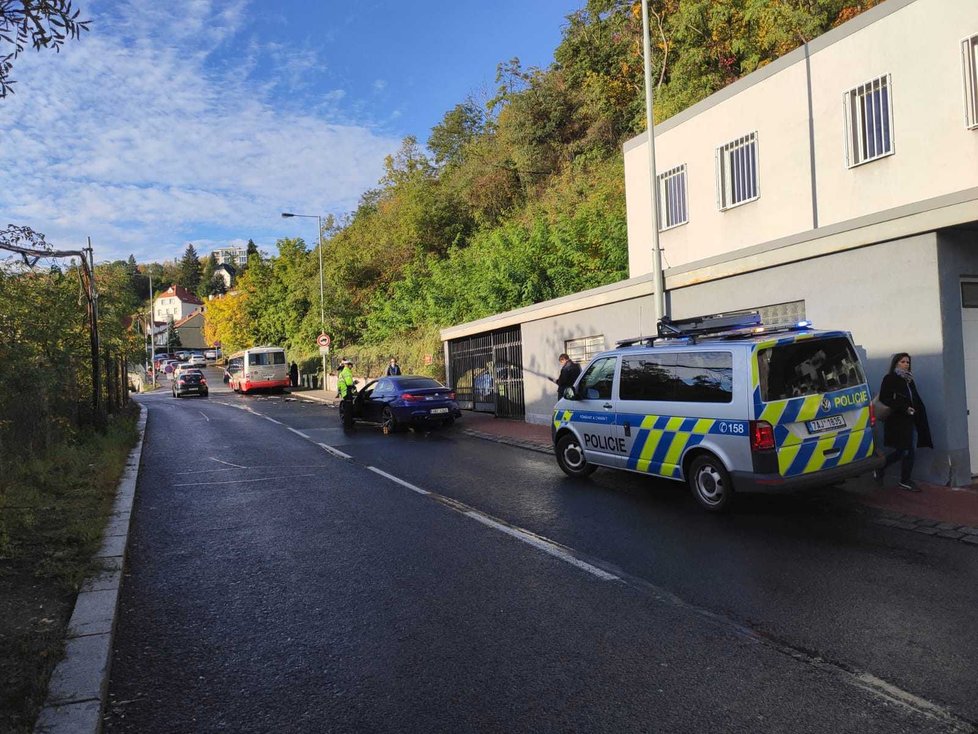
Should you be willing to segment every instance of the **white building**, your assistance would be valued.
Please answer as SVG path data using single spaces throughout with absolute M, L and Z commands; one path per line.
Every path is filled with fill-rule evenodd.
M 667 312 L 675 318 L 718 312 L 752 309 L 811 319 L 817 327 L 848 329 L 862 350 L 874 388 L 887 370 L 891 353 L 908 350 L 914 357 L 914 371 L 930 417 L 936 448 L 917 457 L 920 476 L 934 482 L 969 483 L 978 469 L 978 3 L 973 0 L 888 0 L 656 126 L 657 193 Z M 549 423 L 555 388 L 543 375 L 556 375 L 556 355 L 565 351 L 585 358 L 623 338 L 654 333 L 650 183 L 646 134 L 624 145 L 630 280 L 443 330 L 449 375 L 461 396 L 487 409 Z M 498 378 L 507 395 L 474 396 L 468 364 L 495 372 L 503 352 L 521 368 Z
M 247 265 L 247 253 L 245 247 L 231 246 L 212 250 L 218 265 L 227 264 L 237 269 Z
M 171 319 L 175 322 L 181 321 L 195 311 L 202 309 L 203 303 L 197 296 L 179 285 L 174 285 L 157 295 L 154 301 L 153 312 L 154 321 L 166 324 Z

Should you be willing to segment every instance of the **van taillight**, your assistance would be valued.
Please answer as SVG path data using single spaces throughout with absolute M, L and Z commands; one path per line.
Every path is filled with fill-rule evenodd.
M 751 444 L 751 450 L 756 452 L 759 451 L 771 450 L 775 448 L 775 443 L 773 427 L 767 421 L 750 421 L 749 425 Z
M 869 401 L 869 424 L 870 428 L 874 427 L 876 422 L 875 411 L 873 401 Z

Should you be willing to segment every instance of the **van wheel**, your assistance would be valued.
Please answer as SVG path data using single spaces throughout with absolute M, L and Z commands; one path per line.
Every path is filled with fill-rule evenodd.
M 711 454 L 702 454 L 694 459 L 689 467 L 688 483 L 696 499 L 706 510 L 714 512 L 722 512 L 729 508 L 734 493 L 732 483 L 729 474 L 719 459 Z
M 597 467 L 587 462 L 578 440 L 573 434 L 568 433 L 561 437 L 557 442 L 555 449 L 556 458 L 559 466 L 564 473 L 572 477 L 584 477 L 593 473 Z

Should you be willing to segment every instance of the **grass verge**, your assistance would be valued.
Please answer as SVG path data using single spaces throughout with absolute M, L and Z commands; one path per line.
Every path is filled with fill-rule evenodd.
M 138 439 L 136 423 L 140 409 L 132 402 L 127 409 L 112 418 L 104 435 L 93 431 L 70 445 L 61 445 L 47 457 L 4 462 L 0 469 L 0 732 L 31 732 L 37 715 L 44 702 L 50 675 L 63 653 L 64 637 L 77 592 L 85 580 L 100 569 L 93 555 L 98 549 L 128 455 Z

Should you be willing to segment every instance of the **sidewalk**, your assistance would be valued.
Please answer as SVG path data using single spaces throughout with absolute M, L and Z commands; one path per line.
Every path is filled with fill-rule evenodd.
M 848 480 L 838 487 L 846 497 L 872 510 L 877 523 L 932 535 L 961 540 L 978 545 L 978 490 L 972 487 L 954 488 L 919 482 L 922 492 L 913 494 L 897 488 L 895 475 L 890 474 L 885 487 L 880 487 L 868 475 Z M 521 420 L 497 418 L 490 414 L 463 411 L 463 417 L 457 425 L 467 434 L 546 453 L 552 454 L 551 432 L 548 425 L 529 424 Z

